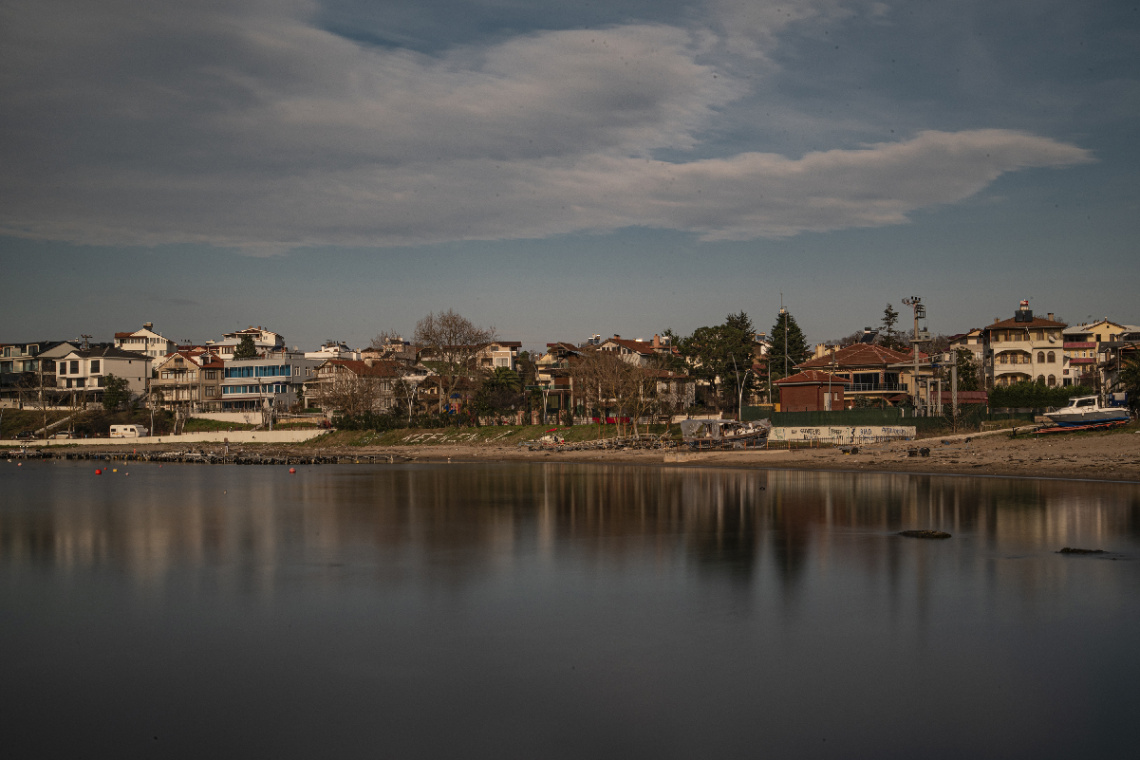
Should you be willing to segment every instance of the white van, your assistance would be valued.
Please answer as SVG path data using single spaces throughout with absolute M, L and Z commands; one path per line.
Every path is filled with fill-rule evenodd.
M 110 438 L 133 438 L 147 436 L 148 432 L 147 428 L 140 425 L 129 424 L 125 425 L 112 425 L 110 428 Z

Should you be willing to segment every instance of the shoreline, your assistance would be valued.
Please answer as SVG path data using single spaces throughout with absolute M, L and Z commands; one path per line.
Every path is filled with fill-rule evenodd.
M 488 444 L 413 444 L 393 446 L 328 446 L 237 443 L 228 446 L 229 456 L 252 458 L 383 460 L 404 463 L 554 462 L 700 468 L 705 467 L 914 474 L 1072 479 L 1118 482 L 1140 482 L 1140 432 L 1130 431 L 1111 433 L 1089 433 L 1066 436 L 999 435 L 890 442 L 859 447 L 859 453 L 844 453 L 840 448 L 691 451 L 683 448 L 663 450 L 529 450 L 523 447 Z M 28 444 L 26 450 L 40 456 L 62 459 L 100 455 L 127 455 L 140 449 L 152 453 L 193 451 L 220 458 L 226 449 L 223 444 L 186 442 L 156 444 L 87 442 L 42 448 Z M 22 458 L 21 449 L 7 448 L 2 455 L 6 458 Z M 910 449 L 929 448 L 929 456 L 910 456 Z

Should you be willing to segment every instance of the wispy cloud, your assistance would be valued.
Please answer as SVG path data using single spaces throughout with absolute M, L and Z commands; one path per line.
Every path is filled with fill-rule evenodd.
M 1003 173 L 1031 167 L 1066 166 L 1092 160 L 1087 150 L 1047 138 L 1010 130 L 929 131 L 856 150 L 820 151 L 797 157 L 747 152 L 706 160 L 660 161 L 663 148 L 681 156 L 707 139 L 722 110 L 750 90 L 745 78 L 710 64 L 709 50 L 720 41 L 746 55 L 760 55 L 790 23 L 818 16 L 842 16 L 838 2 L 804 3 L 778 13 L 776 3 L 715 2 L 722 31 L 633 23 L 601 29 L 531 32 L 484 45 L 464 44 L 437 55 L 360 44 L 314 26 L 314 5 L 305 2 L 228 4 L 187 1 L 151 4 L 143 16 L 135 3 L 8 3 L 0 12 L 0 47 L 7 52 L 0 83 L 0 233 L 104 245 L 197 242 L 267 251 L 308 244 L 387 245 L 475 239 L 536 238 L 575 231 L 644 226 L 690 231 L 708 239 L 738 239 L 900 223 L 915 209 L 958 201 L 980 191 Z

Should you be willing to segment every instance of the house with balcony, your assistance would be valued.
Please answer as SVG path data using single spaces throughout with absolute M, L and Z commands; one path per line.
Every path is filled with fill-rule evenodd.
M 509 341 L 493 341 L 479 348 L 475 355 L 476 364 L 478 369 L 489 372 L 501 367 L 516 371 L 518 355 L 521 348 L 521 342 Z
M 225 360 L 221 388 L 222 411 L 249 412 L 259 412 L 267 409 L 284 410 L 294 406 L 303 397 L 303 384 L 314 377 L 316 368 L 322 362 L 283 352 L 266 357 L 238 360 Z
M 1116 323 L 1106 319 L 1067 327 L 1062 331 L 1065 362 L 1062 380 L 1063 385 L 1081 385 L 1094 386 L 1103 381 L 1101 367 L 1109 360 L 1107 346 L 1125 343 L 1140 336 L 1140 327 Z
M 152 393 L 161 400 L 161 407 L 172 411 L 179 410 L 187 412 L 207 412 L 222 411 L 222 394 L 221 390 L 224 368 L 224 363 L 217 355 L 200 348 L 180 349 L 160 359 L 155 366 L 151 386 Z
M 118 332 L 114 334 L 114 347 L 123 350 L 145 355 L 156 361 L 160 359 L 176 349 L 177 345 L 174 341 L 166 338 L 153 330 L 153 323 L 146 321 L 141 329 L 133 332 Z
M 547 351 L 535 361 L 536 383 L 544 398 L 544 409 L 550 412 L 560 412 L 571 408 L 572 383 L 571 372 L 572 365 L 581 359 L 584 351 L 573 344 L 565 342 L 547 343 Z
M 812 370 L 829 373 L 850 383 L 844 385 L 843 399 L 846 406 L 850 407 L 858 404 L 895 405 L 905 399 L 911 392 L 913 368 L 907 363 L 913 361 L 913 355 L 874 344 L 857 343 L 829 351 L 796 365 L 796 369 L 801 372 Z M 920 363 L 926 354 L 919 352 Z
M 1030 308 L 1027 300 L 1022 300 L 1012 319 L 998 320 L 982 329 L 986 351 L 984 365 L 987 387 L 1005 386 L 1019 382 L 1039 382 L 1050 387 L 1062 385 L 1064 379 L 1065 359 L 1063 331 L 1067 324 L 1054 319 L 1053 313 L 1048 313 L 1046 318 L 1036 317 Z

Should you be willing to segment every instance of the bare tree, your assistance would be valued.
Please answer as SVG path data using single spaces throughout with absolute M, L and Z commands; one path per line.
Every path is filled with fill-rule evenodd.
M 381 398 L 383 378 L 379 377 L 379 373 L 361 376 L 342 363 L 332 360 L 321 366 L 317 391 L 319 402 L 323 408 L 337 410 L 347 416 L 357 416 L 372 412 Z
M 471 375 L 475 369 L 472 365 L 478 353 L 497 336 L 494 327 L 484 328 L 476 326 L 468 319 L 449 309 L 445 312 L 430 313 L 417 323 L 413 339 L 424 354 L 424 363 L 434 368 L 440 377 L 439 412 L 444 410 L 445 397 L 450 397 L 461 378 Z
M 613 409 L 619 420 L 619 435 L 621 431 L 620 420 L 623 411 L 634 420 L 648 411 L 652 398 L 648 380 L 652 372 L 623 360 L 614 352 L 588 350 L 572 367 L 570 372 L 575 393 L 588 410 L 592 407 L 598 410 L 600 419 L 609 416 L 605 413 Z

